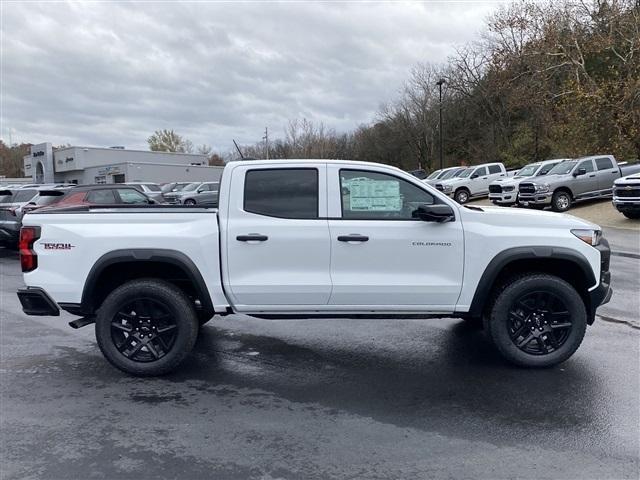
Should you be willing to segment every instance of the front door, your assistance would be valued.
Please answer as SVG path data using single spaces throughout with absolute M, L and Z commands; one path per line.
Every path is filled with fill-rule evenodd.
M 596 193 L 598 189 L 598 180 L 595 169 L 594 170 L 593 160 L 590 159 L 579 162 L 574 171 L 579 172 L 582 168 L 587 172 L 584 174 L 578 175 L 575 179 L 573 191 L 574 196 L 578 198 L 590 196 Z
M 327 170 L 329 189 L 329 226 L 331 241 L 331 272 L 333 288 L 329 303 L 336 309 L 342 306 L 347 310 L 450 311 L 456 303 L 461 289 L 464 252 L 461 219 L 446 223 L 424 222 L 413 217 L 418 205 L 435 203 L 437 199 L 417 183 L 373 167 L 367 170 L 341 169 L 339 165 L 329 165 Z
M 222 260 L 227 272 L 225 287 L 237 311 L 305 310 L 314 305 L 327 305 L 331 291 L 329 230 L 326 215 L 326 167 L 291 163 L 282 167 L 241 166 L 232 170 L 231 191 L 244 193 L 230 197 L 225 236 L 227 258 Z

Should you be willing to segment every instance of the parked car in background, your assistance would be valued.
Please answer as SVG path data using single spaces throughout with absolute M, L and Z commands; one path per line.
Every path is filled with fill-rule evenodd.
M 178 192 L 182 194 L 179 198 L 180 202 L 185 205 L 198 205 L 217 206 L 218 202 L 218 198 L 219 182 L 203 182 L 194 190 Z
M 518 186 L 523 180 L 546 175 L 554 166 L 563 161 L 568 159 L 552 159 L 529 164 L 518 170 L 515 176 L 500 178 L 492 182 L 489 186 L 489 198 L 494 204 L 502 206 L 511 206 L 517 204 L 518 194 Z
M 427 184 L 431 185 L 435 185 L 438 181 L 447 179 L 452 178 L 456 176 L 463 171 L 468 167 L 457 166 L 455 167 L 450 167 L 439 170 L 433 172 L 424 180 Z
M 192 182 L 169 182 L 171 183 L 166 183 L 162 185 L 161 186 L 161 191 L 164 195 L 173 192 L 178 192 L 191 183 Z
M 78 186 L 66 192 L 64 196 L 58 201 L 50 207 L 52 208 L 60 208 L 84 205 L 108 205 L 131 204 L 151 204 L 156 202 L 134 186 L 123 184 L 99 184 L 95 185 L 86 185 Z
M 183 195 L 188 194 L 195 192 L 198 188 L 204 182 L 193 182 L 188 184 L 178 191 L 166 193 L 163 195 L 167 203 L 174 204 L 183 204 L 181 199 Z
M 607 197 L 612 195 L 614 181 L 624 175 L 640 171 L 640 165 L 618 166 L 615 158 L 611 155 L 596 155 L 570 160 L 566 160 L 553 167 L 544 178 L 531 181 L 522 181 L 519 186 L 519 194 L 518 203 L 522 206 L 541 209 L 550 206 L 554 211 L 561 212 L 569 210 L 574 203 L 582 200 Z
M 49 190 L 41 190 L 36 197 L 35 197 L 28 203 L 22 207 L 22 215 L 32 212 L 37 209 L 53 205 L 61 200 L 64 196 L 66 192 L 70 187 L 60 187 Z
M 452 197 L 459 203 L 463 204 L 467 202 L 470 198 L 477 197 L 487 196 L 489 192 L 489 184 L 500 177 L 507 177 L 506 167 L 501 163 L 488 163 L 470 167 L 463 171 L 456 177 L 441 181 L 435 184 L 436 189 Z
M 613 204 L 615 208 L 629 219 L 640 219 L 640 172 L 615 180 L 613 188 Z
M 123 185 L 128 185 L 137 188 L 140 192 L 144 193 L 147 197 L 153 199 L 157 203 L 165 203 L 166 201 L 163 195 L 161 188 L 158 184 L 147 182 L 128 182 Z
M 57 195 L 65 193 L 61 190 L 54 190 L 52 185 L 38 185 L 37 188 L 28 187 L 2 191 L 3 202 L 0 206 L 0 235 L 1 243 L 10 247 L 15 247 L 18 242 L 19 233 L 25 208 L 29 209 L 28 205 L 36 201 L 39 197 L 41 192 L 46 196 L 48 191 L 53 195 Z M 12 192 L 11 198 L 8 196 L 7 192 Z

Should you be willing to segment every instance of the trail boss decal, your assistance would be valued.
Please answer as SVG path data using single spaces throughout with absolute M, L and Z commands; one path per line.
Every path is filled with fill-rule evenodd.
M 69 243 L 43 243 L 44 249 L 47 250 L 70 250 L 75 247 L 75 246 Z

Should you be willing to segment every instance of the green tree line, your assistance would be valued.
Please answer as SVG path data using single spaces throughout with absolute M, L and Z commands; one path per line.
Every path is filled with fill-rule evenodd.
M 502 161 L 509 165 L 519 165 L 538 159 L 610 153 L 623 160 L 640 158 L 640 0 L 595 0 L 548 2 L 525 0 L 504 6 L 489 17 L 481 39 L 457 49 L 444 65 L 419 64 L 414 67 L 398 98 L 381 108 L 373 122 L 343 134 L 305 120 L 293 120 L 285 129 L 285 137 L 272 143 L 268 151 L 271 158 L 348 158 L 388 163 L 407 169 L 421 166 L 432 169 L 439 165 L 439 94 L 437 82 L 443 79 L 443 149 L 445 165 L 471 164 L 489 161 Z M 261 158 L 266 154 L 264 142 L 242 147 L 246 156 Z

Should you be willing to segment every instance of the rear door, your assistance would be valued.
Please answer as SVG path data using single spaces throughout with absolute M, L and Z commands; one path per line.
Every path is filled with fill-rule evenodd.
M 372 167 L 353 169 L 330 164 L 327 168 L 329 191 L 329 225 L 331 240 L 331 273 L 333 288 L 330 303 L 336 310 L 452 311 L 461 290 L 464 253 L 462 224 L 458 216 L 454 222 L 441 223 L 425 222 L 413 217 L 417 205 L 434 203 L 435 199 L 426 187 L 380 168 Z
M 598 182 L 598 188 L 603 195 L 610 194 L 612 193 L 613 184 L 615 180 L 620 177 L 620 170 L 610 157 L 602 157 L 595 160 Z
M 225 277 L 225 287 L 237 311 L 303 310 L 326 305 L 331 292 L 329 231 L 326 216 L 326 168 L 324 164 L 311 166 L 307 163 L 288 163 L 281 166 L 241 165 L 231 171 L 230 191 L 235 193 L 229 199 L 223 243 Z

